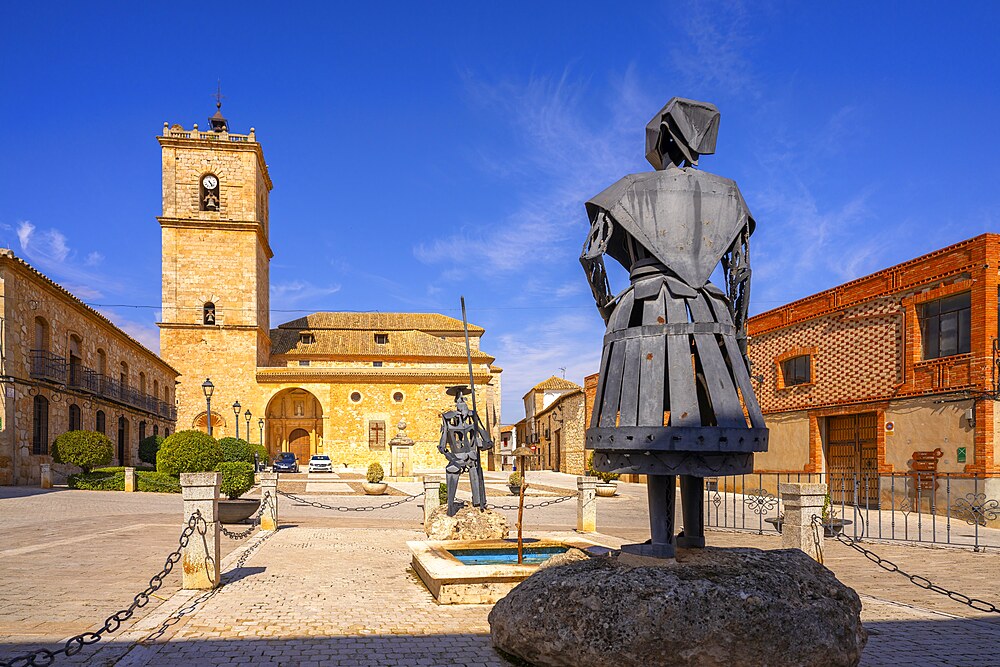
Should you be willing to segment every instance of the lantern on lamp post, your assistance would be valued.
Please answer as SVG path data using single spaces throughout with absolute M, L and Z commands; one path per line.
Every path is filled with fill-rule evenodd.
M 233 407 L 235 426 L 235 437 L 239 440 L 239 426 L 240 412 L 241 406 L 238 400 L 234 402 Z
M 206 377 L 206 381 L 202 385 L 203 390 L 206 400 L 206 414 L 207 432 L 210 437 L 213 433 L 211 405 L 211 399 L 214 392 L 214 386 L 210 379 Z

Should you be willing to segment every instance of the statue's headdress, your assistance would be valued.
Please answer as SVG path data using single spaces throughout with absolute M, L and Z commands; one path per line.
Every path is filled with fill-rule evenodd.
M 666 168 L 663 158 L 665 153 L 668 157 L 669 161 L 679 165 L 682 159 L 697 166 L 699 156 L 703 154 L 711 154 L 715 151 L 720 115 L 717 108 L 709 103 L 674 97 L 660 110 L 646 126 L 646 158 L 657 171 Z

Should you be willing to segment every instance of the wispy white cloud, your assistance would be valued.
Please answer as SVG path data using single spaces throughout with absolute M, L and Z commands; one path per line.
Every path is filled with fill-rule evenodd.
M 96 251 L 88 253 L 85 259 L 84 264 L 91 267 L 99 265 L 103 262 L 104 256 L 100 253 Z
M 61 230 L 53 228 L 41 229 L 31 222 L 26 220 L 18 223 L 15 229 L 20 247 L 19 254 L 36 268 L 63 286 L 82 300 L 96 300 L 111 294 L 122 294 L 126 292 L 127 281 L 114 278 L 106 272 L 95 270 L 104 260 L 104 256 L 95 250 L 85 254 L 83 260 L 79 258 L 80 253 L 71 246 L 68 237 Z
M 747 55 L 754 42 L 747 28 L 748 9 L 744 3 L 738 0 L 732 0 L 725 2 L 684 2 L 683 10 L 673 18 L 679 18 L 687 40 L 670 51 L 673 68 L 680 76 L 686 86 L 701 90 L 721 90 L 733 95 L 746 94 L 756 98 L 760 93 L 760 85 L 751 62 Z M 760 11 L 761 7 L 757 3 L 753 11 Z
M 113 309 L 98 309 L 100 313 L 116 324 L 122 330 L 154 353 L 159 353 L 159 330 L 154 321 L 145 321 L 129 316 L 125 316 Z
M 272 283 L 270 287 L 270 298 L 272 306 L 290 306 L 313 302 L 340 292 L 342 286 L 338 284 L 324 286 L 316 285 L 310 282 L 302 280 L 293 280 L 285 283 Z

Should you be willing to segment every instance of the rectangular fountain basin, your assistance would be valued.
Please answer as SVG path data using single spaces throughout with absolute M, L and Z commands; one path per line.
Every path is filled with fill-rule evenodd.
M 518 565 L 516 540 L 467 541 L 412 541 L 406 542 L 412 553 L 412 566 L 439 604 L 493 604 L 507 594 L 511 589 L 536 571 L 539 564 L 554 555 L 575 547 L 597 556 L 608 553 L 611 549 L 586 539 L 577 537 L 560 537 L 548 539 L 532 539 L 524 544 L 525 563 Z

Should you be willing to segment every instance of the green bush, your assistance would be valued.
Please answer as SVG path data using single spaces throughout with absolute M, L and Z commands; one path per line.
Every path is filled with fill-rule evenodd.
M 105 467 L 95 468 L 89 472 L 95 473 L 99 472 L 108 473 L 113 473 L 124 472 L 125 468 L 124 466 L 114 466 L 112 467 Z M 135 469 L 137 472 L 150 472 L 155 471 L 155 468 L 151 466 L 136 466 Z
M 508 479 L 508 483 L 510 486 L 514 486 L 518 487 L 522 485 L 523 481 L 522 475 L 518 472 L 513 472 Z
M 236 499 L 251 489 L 254 484 L 254 472 L 253 465 L 244 461 L 220 463 L 216 468 L 217 472 L 221 473 L 221 493 L 231 499 Z
M 136 475 L 137 489 L 141 492 L 172 493 L 180 493 L 181 489 L 178 477 L 164 473 L 152 471 L 147 471 L 141 472 L 137 471 Z
M 382 482 L 385 476 L 382 466 L 377 462 L 372 462 L 368 468 L 366 478 L 368 482 L 372 484 Z
M 602 472 L 594 470 L 593 465 L 593 454 L 591 454 L 587 461 L 587 475 L 599 478 L 604 483 L 609 483 L 617 480 L 621 477 L 619 473 Z
M 138 454 L 140 460 L 155 467 L 157 453 L 164 439 L 161 435 L 152 435 L 140 440 Z
M 439 503 L 442 505 L 446 505 L 448 501 L 447 483 L 439 483 Z
M 161 445 L 157 457 L 157 471 L 173 475 L 177 475 L 187 472 L 206 472 L 213 471 L 222 461 L 222 449 L 214 438 L 200 431 L 194 430 L 185 430 L 176 432 L 165 439 Z
M 219 444 L 222 450 L 223 462 L 253 462 L 253 450 L 249 442 L 242 439 L 231 437 L 227 437 L 219 440 Z
M 269 463 L 269 456 L 267 448 L 260 444 L 250 444 L 254 454 L 255 452 L 258 457 L 260 462 L 265 465 Z M 253 458 L 251 455 L 251 462 Z
M 65 432 L 56 438 L 53 444 L 52 453 L 54 462 L 75 465 L 87 472 L 92 468 L 108 464 L 113 459 L 114 451 L 111 441 L 104 435 L 98 432 L 79 430 Z
M 101 472 L 85 472 L 69 476 L 67 483 L 68 487 L 72 489 L 103 491 L 124 491 L 124 483 L 125 475 L 123 470 L 113 473 Z

